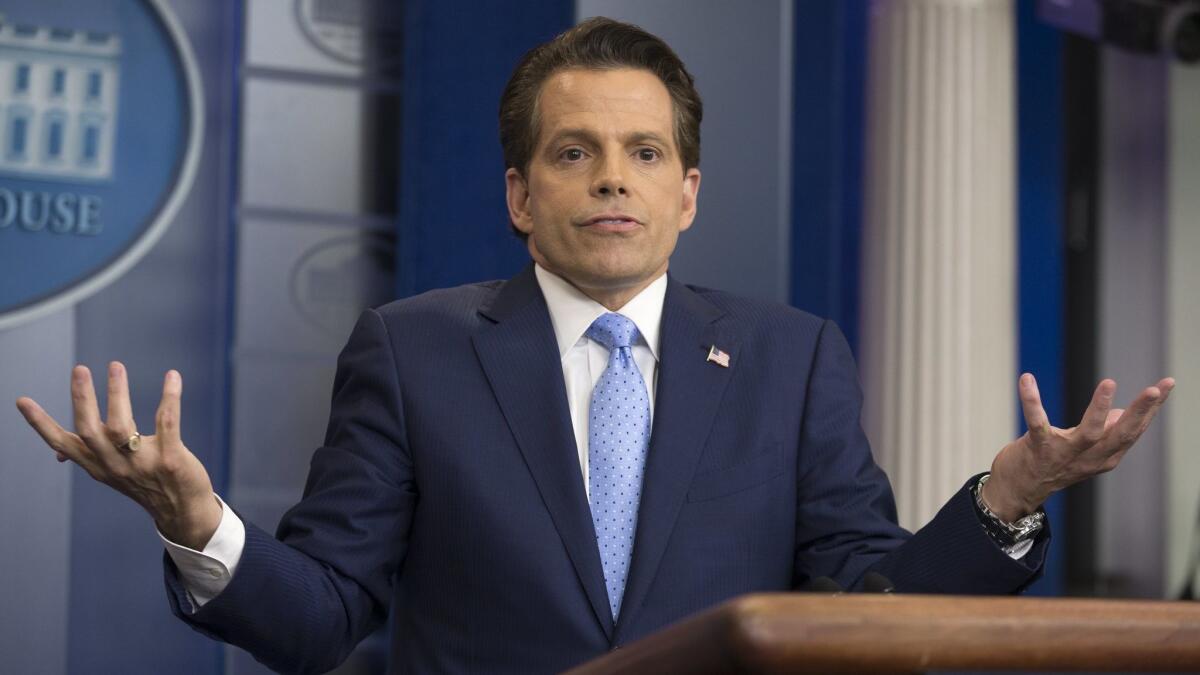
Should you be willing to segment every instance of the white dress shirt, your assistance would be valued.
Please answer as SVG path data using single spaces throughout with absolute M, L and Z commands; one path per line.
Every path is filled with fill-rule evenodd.
M 584 489 L 588 491 L 588 462 L 589 410 L 592 390 L 607 366 L 609 349 L 583 335 L 595 320 L 609 310 L 554 274 L 536 265 L 535 275 L 547 304 L 559 351 Z M 238 516 L 222 502 L 223 516 L 216 531 L 202 552 L 173 543 L 159 534 L 196 608 L 202 606 L 221 592 L 233 577 L 245 545 L 245 526 Z M 661 318 L 668 277 L 663 274 L 617 311 L 633 321 L 641 335 L 632 348 L 633 357 L 645 381 L 653 420 Z
M 548 307 L 559 349 L 567 396 L 585 491 L 588 491 L 589 420 L 591 393 L 607 366 L 610 350 L 584 335 L 592 323 L 609 310 L 559 277 L 537 265 L 535 273 Z M 644 380 L 649 400 L 652 425 L 655 399 L 661 317 L 668 277 L 663 274 L 617 311 L 634 322 L 641 336 L 632 346 L 633 358 Z

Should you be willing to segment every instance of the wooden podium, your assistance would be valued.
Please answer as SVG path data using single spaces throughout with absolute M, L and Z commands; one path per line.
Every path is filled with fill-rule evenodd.
M 909 673 L 940 670 L 1200 671 L 1200 603 L 1189 602 L 879 594 L 791 594 L 746 595 L 670 626 L 657 633 L 569 671 L 570 675 L 596 675 L 610 673 L 800 673 L 804 672 Z

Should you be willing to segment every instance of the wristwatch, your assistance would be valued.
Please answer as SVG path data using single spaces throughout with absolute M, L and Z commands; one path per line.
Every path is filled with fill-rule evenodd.
M 982 497 L 982 489 L 991 474 L 984 474 L 972 489 L 981 524 L 987 533 L 1006 553 L 1010 553 L 1019 544 L 1035 537 L 1043 528 L 1046 515 L 1044 510 L 1040 508 L 1032 514 L 1023 517 L 1012 523 L 1003 520 L 988 508 Z

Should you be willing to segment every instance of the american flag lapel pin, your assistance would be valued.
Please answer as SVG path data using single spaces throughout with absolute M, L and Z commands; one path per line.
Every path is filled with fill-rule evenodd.
M 730 358 L 729 354 L 721 350 L 714 345 L 711 346 L 705 361 L 714 363 L 722 367 L 727 368 L 730 366 Z

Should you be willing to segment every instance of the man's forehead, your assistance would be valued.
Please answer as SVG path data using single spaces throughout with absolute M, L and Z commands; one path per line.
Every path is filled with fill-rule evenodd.
M 544 83 L 538 99 L 539 116 L 544 132 L 561 124 L 572 124 L 567 118 L 617 115 L 639 119 L 639 123 L 663 128 L 650 130 L 671 130 L 673 123 L 673 110 L 670 96 L 664 84 L 652 73 L 646 70 L 626 69 L 599 70 L 583 69 L 569 69 L 556 72 Z

